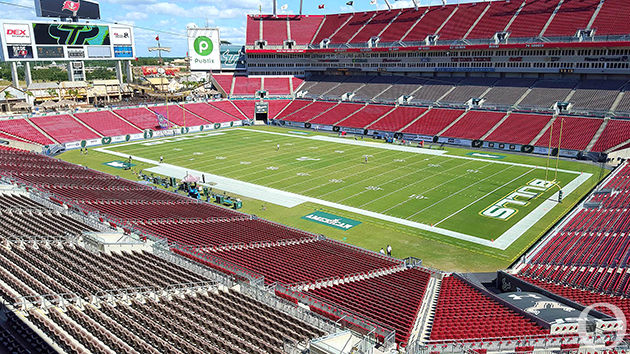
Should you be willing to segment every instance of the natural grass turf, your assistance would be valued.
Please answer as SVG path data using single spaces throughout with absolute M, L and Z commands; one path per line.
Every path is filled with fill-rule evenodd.
M 113 146 L 108 149 L 157 160 L 163 154 L 165 162 L 272 187 L 429 224 L 441 221 L 441 227 L 489 239 L 497 237 L 555 191 L 549 191 L 523 209 L 507 222 L 489 219 L 477 213 L 534 178 L 544 178 L 544 171 L 481 162 L 347 145 L 239 130 L 225 131 L 225 135 L 147 146 L 141 145 Z M 591 181 L 580 187 L 505 251 L 496 250 L 445 236 L 309 203 L 288 209 L 268 203 L 263 211 L 261 202 L 240 196 L 244 201 L 243 211 L 288 225 L 320 234 L 373 250 L 392 245 L 396 257 L 414 256 L 423 259 L 425 265 L 445 270 L 468 271 L 491 271 L 508 266 L 513 260 L 539 237 L 592 187 L 595 180 L 601 177 L 599 167 L 578 162 L 560 160 L 560 168 L 596 174 Z M 62 155 L 63 159 L 127 178 L 136 179 L 132 172 L 115 169 L 101 163 L 121 158 L 92 151 L 87 157 L 73 150 Z M 363 223 L 351 230 L 343 231 L 300 218 L 315 209 L 359 221 Z M 490 155 L 505 155 L 504 161 L 545 166 L 546 160 L 538 157 L 490 151 Z M 469 150 L 448 147 L 449 155 L 465 155 Z M 560 173 L 559 180 L 568 182 L 576 176 Z M 264 130 L 287 133 L 287 129 L 265 127 Z M 319 161 L 298 161 L 300 157 L 319 158 Z M 134 169 L 145 169 L 152 166 L 140 163 Z M 372 154 L 366 165 L 363 157 Z M 468 208 L 452 216 L 456 212 L 470 204 Z M 413 194 L 424 199 L 409 198 Z M 281 144 L 280 151 L 276 151 L 276 144 Z

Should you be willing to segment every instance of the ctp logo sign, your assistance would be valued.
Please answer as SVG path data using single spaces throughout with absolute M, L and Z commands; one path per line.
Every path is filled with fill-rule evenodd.
M 213 50 L 213 43 L 211 39 L 205 36 L 200 36 L 195 39 L 194 44 L 194 49 L 197 54 L 201 56 L 207 56 L 211 54 Z

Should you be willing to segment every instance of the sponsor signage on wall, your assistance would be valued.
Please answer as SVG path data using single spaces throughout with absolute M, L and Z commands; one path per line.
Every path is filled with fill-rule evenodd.
M 3 26 L 5 41 L 5 43 L 10 44 L 31 44 L 31 34 L 29 26 L 26 24 L 4 24 Z
M 110 37 L 112 44 L 117 45 L 131 45 L 132 43 L 131 33 L 131 29 L 127 27 L 111 27 L 110 33 Z
M 187 32 L 188 36 L 188 48 L 190 59 L 190 69 L 199 71 L 220 70 L 221 66 L 219 31 L 217 28 L 189 28 Z

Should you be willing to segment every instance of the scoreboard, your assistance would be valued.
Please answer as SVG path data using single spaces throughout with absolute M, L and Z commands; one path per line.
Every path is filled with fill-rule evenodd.
M 102 25 L 87 23 L 56 22 L 50 23 L 7 20 L 0 20 L 1 33 L 0 38 L 2 50 L 2 59 L 9 61 L 29 61 L 42 60 L 46 61 L 81 60 L 127 60 L 135 58 L 135 46 L 132 28 L 124 25 Z

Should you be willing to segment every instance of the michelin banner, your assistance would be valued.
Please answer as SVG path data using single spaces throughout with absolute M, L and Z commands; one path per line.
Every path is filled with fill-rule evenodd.
M 188 40 L 188 48 L 190 59 L 190 70 L 195 71 L 220 70 L 221 66 L 219 30 L 216 28 L 189 28 L 187 32 Z

